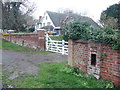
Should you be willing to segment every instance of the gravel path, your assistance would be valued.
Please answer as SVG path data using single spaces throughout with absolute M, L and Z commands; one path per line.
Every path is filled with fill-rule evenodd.
M 0 50 L 0 52 L 2 51 L 2 62 L 3 68 L 2 66 L 2 71 L 5 72 L 9 73 L 9 75 L 8 79 L 10 79 L 11 80 L 21 76 L 22 75 L 26 74 L 33 75 L 38 75 L 38 70 L 40 69 L 36 66 L 39 64 L 41 64 L 45 62 L 58 62 L 67 61 L 67 57 L 66 55 L 62 55 L 57 53 L 35 53 L 23 52 L 19 52 L 6 50 Z

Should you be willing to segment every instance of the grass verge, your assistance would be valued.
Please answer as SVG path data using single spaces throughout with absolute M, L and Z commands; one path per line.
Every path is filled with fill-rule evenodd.
M 22 88 L 114 88 L 114 85 L 112 83 L 102 79 L 98 80 L 93 77 L 88 75 L 89 74 L 85 74 L 77 69 L 78 68 L 73 68 L 69 66 L 65 65 L 68 63 L 64 62 L 59 62 L 61 63 L 47 63 L 39 65 L 40 69 L 39 74 L 38 76 L 29 76 L 15 79 L 12 81 L 6 81 L 11 83 L 11 82 L 15 84 L 16 82 L 16 86 Z
M 41 51 L 34 49 L 26 47 L 21 46 L 10 42 L 2 39 L 0 39 L 0 49 L 6 50 L 10 50 L 22 52 L 30 52 L 43 53 L 51 53 L 48 51 Z
M 53 40 L 58 40 L 59 41 L 63 40 L 62 36 L 51 36 L 49 37 Z

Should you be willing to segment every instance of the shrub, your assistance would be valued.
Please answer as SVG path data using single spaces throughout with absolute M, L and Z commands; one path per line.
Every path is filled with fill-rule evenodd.
M 53 32 L 52 35 L 57 35 L 56 32 Z
M 87 39 L 89 38 L 88 34 L 86 37 L 86 33 L 87 34 L 89 29 L 93 29 L 90 24 L 89 24 L 85 22 L 74 21 L 72 22 L 68 25 L 62 30 L 62 33 L 64 40 L 70 40 L 68 39 L 77 40 L 82 38 Z M 87 38 L 84 38 L 85 37 Z
M 94 30 L 92 35 L 90 36 L 92 37 L 91 40 L 93 40 L 93 41 L 107 44 L 111 45 L 113 48 L 114 49 L 120 49 L 120 41 L 119 32 L 112 29 L 108 27 L 106 27 L 101 30 Z
M 93 41 L 107 44 L 111 45 L 113 48 L 114 49 L 120 49 L 120 33 L 119 33 L 120 31 L 114 30 L 113 29 L 109 27 L 104 27 L 106 28 L 96 30 L 89 24 L 85 22 L 73 21 L 73 22 L 69 24 L 64 28 L 62 33 L 64 41 L 65 40 L 71 40 L 69 39 L 74 40 L 80 40 L 78 39 L 87 40 L 93 40 Z

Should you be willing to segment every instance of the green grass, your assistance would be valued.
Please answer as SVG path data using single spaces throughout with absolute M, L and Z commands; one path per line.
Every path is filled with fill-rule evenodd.
M 62 36 L 51 36 L 49 37 L 53 40 L 58 40 L 59 41 L 63 40 Z
M 22 52 L 31 52 L 44 53 L 51 53 L 48 51 L 41 51 L 30 48 L 21 46 L 10 42 L 5 40 L 0 39 L 0 49 L 6 50 L 10 50 Z
M 114 86 L 113 84 L 109 82 L 102 79 L 98 80 L 93 77 L 86 74 L 85 74 L 77 69 L 66 65 L 68 63 L 64 62 L 59 62 L 61 63 L 44 63 L 46 64 L 39 65 L 40 69 L 39 74 L 38 76 L 29 76 L 23 77 L 16 79 L 15 79 L 12 81 L 6 81 L 7 83 L 11 83 L 11 84 L 13 83 L 17 85 L 17 87 L 24 88 L 113 88 Z

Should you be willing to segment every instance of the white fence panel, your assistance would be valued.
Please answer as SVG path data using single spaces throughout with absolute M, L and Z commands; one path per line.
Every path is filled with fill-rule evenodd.
M 46 50 L 49 51 L 63 54 L 64 55 L 68 55 L 68 42 L 63 41 L 65 40 L 60 41 L 54 40 L 51 39 L 47 33 L 46 36 Z

